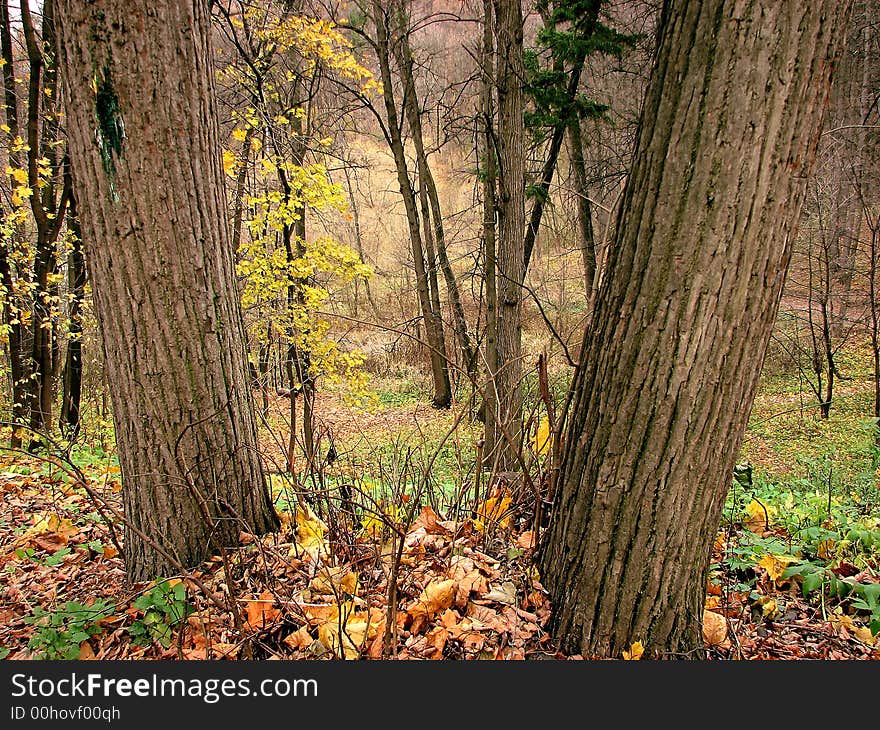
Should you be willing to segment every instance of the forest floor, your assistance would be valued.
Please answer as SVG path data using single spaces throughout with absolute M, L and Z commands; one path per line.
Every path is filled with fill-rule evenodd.
M 268 536 L 242 535 L 241 545 L 187 573 L 149 584 L 127 585 L 120 555 L 121 525 L 100 515 L 121 510 L 118 466 L 114 455 L 97 448 L 74 447 L 65 461 L 8 454 L 0 466 L 0 658 L 196 659 L 219 658 L 580 659 L 559 653 L 547 631 L 551 607 L 534 564 L 536 504 L 531 485 L 484 489 L 473 470 L 480 427 L 467 403 L 441 413 L 425 405 L 421 389 L 394 377 L 379 380 L 376 402 L 369 409 L 350 407 L 332 394 L 321 395 L 317 405 L 320 464 L 307 479 L 285 474 L 283 421 L 290 402 L 273 396 L 260 434 L 282 529 Z M 712 558 L 703 625 L 709 659 L 880 659 L 880 529 L 875 432 L 863 414 L 870 412 L 870 382 L 859 372 L 843 383 L 830 420 L 817 419 L 803 388 L 790 374 L 765 374 L 741 456 L 751 464 L 736 474 Z M 542 479 L 537 416 L 530 427 L 538 490 Z M 640 658 L 641 646 L 635 643 L 622 658 Z

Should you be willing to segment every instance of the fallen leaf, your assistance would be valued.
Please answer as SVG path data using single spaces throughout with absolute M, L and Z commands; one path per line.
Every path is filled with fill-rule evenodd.
M 798 561 L 795 557 L 766 554 L 761 559 L 757 565 L 765 570 L 771 580 L 775 582 L 779 580 L 787 566 Z
M 430 581 L 413 605 L 408 609 L 408 613 L 413 617 L 413 623 L 416 628 L 411 629 L 416 634 L 426 620 L 438 612 L 450 607 L 454 601 L 456 590 L 456 583 L 453 579 L 439 580 Z
M 252 600 L 247 603 L 245 608 L 246 614 L 246 620 L 249 626 L 259 629 L 275 621 L 281 613 L 281 611 L 273 607 L 274 597 L 270 591 L 265 591 L 256 599 Z
M 441 625 L 434 628 L 427 635 L 429 645 L 432 649 L 431 657 L 434 661 L 443 659 L 443 651 L 450 634 L 448 629 Z
M 308 631 L 307 627 L 303 626 L 283 639 L 283 642 L 292 649 L 306 649 L 312 644 L 313 640 Z
M 487 498 L 477 509 L 477 519 L 474 524 L 478 530 L 483 531 L 488 523 L 503 528 L 509 527 L 511 520 L 511 516 L 509 512 L 512 501 L 510 494 L 505 490 L 494 496 Z
M 481 597 L 485 600 L 489 600 L 511 605 L 515 604 L 516 600 L 516 590 L 515 585 L 511 582 L 507 581 L 493 587 L 489 592 Z
M 420 527 L 424 528 L 427 534 L 449 534 L 450 530 L 439 523 L 440 519 L 436 512 L 429 506 L 423 506 L 418 517 L 414 521 L 411 529 L 416 529 Z
M 642 658 L 644 651 L 644 647 L 641 641 L 637 641 L 632 644 L 629 650 L 623 650 L 622 654 L 623 660 L 634 661 L 639 660 Z
M 340 593 L 345 593 L 349 595 L 356 595 L 358 587 L 358 575 L 342 566 L 334 568 L 325 566 L 318 573 L 309 584 L 309 588 L 318 593 L 331 594 L 336 595 Z
M 817 548 L 818 557 L 822 559 L 829 560 L 833 558 L 836 545 L 835 541 L 831 539 L 828 539 L 819 541 Z
M 384 627 L 384 619 L 382 611 L 376 608 L 372 608 L 367 612 L 358 612 L 350 601 L 340 607 L 335 616 L 331 615 L 327 621 L 318 627 L 318 639 L 327 648 L 339 656 L 340 648 L 345 659 L 358 659 L 364 646 L 376 637 L 380 629 Z
M 702 634 L 705 643 L 710 646 L 716 646 L 722 644 L 727 636 L 727 621 L 724 616 L 709 610 L 705 610 L 703 616 Z
M 297 531 L 297 545 L 314 558 L 323 553 L 328 553 L 328 547 L 324 539 L 327 528 L 326 524 L 312 513 L 307 505 L 297 505 L 295 515 Z
M 745 508 L 747 518 L 743 521 L 743 525 L 751 531 L 758 534 L 763 533 L 771 523 L 775 510 L 772 506 L 767 506 L 765 512 L 765 506 L 753 499 Z
M 757 602 L 761 607 L 764 618 L 771 620 L 777 616 L 779 612 L 779 605 L 776 599 L 771 597 L 761 597 Z

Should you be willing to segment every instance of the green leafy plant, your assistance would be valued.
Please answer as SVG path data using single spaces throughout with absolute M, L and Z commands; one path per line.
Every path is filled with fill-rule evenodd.
M 14 551 L 15 556 L 20 560 L 29 560 L 35 563 L 46 566 L 53 567 L 57 566 L 63 563 L 65 557 L 71 553 L 72 549 L 68 547 L 62 548 L 47 556 L 41 559 L 36 556 L 36 552 L 34 548 L 28 547 L 26 548 L 19 548 Z
M 880 583 L 860 584 L 858 583 L 853 586 L 853 592 L 857 597 L 851 602 L 851 606 L 857 610 L 869 613 L 868 626 L 873 636 L 880 634 Z
M 49 660 L 65 659 L 70 660 L 79 658 L 81 643 L 102 632 L 98 622 L 112 613 L 112 606 L 102 600 L 96 600 L 92 605 L 86 606 L 77 602 L 67 601 L 57 611 L 49 612 L 40 607 L 36 607 L 31 615 L 25 619 L 26 623 L 34 626 L 34 632 L 28 643 L 29 648 L 35 650 L 37 658 Z
M 170 646 L 174 627 L 183 622 L 193 610 L 186 598 L 186 588 L 182 582 L 178 582 L 173 585 L 167 580 L 158 584 L 148 592 L 138 597 L 133 603 L 133 607 L 144 613 L 144 617 L 136 622 L 128 629 L 134 643 L 142 646 L 156 641 L 166 648 Z

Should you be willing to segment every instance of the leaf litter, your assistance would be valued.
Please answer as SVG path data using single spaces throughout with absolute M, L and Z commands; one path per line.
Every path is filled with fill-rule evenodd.
M 322 519 L 305 503 L 282 515 L 282 530 L 267 536 L 242 535 L 242 545 L 228 552 L 228 569 L 217 555 L 186 575 L 166 577 L 185 587 L 186 610 L 175 614 L 137 607 L 156 584 L 128 585 L 111 530 L 100 518 L 85 491 L 56 475 L 3 473 L 0 477 L 4 516 L 0 523 L 0 655 L 12 659 L 41 658 L 33 638 L 47 622 L 34 616 L 96 607 L 86 633 L 67 636 L 78 659 L 334 659 L 463 660 L 582 659 L 558 653 L 547 631 L 551 605 L 534 566 L 536 536 L 532 529 L 516 532 L 510 519 L 508 494 L 493 494 L 471 519 L 453 520 L 423 505 L 412 523 L 398 531 L 351 529 L 352 542 L 339 551 Z M 756 586 L 749 594 L 735 589 L 731 580 L 718 575 L 708 586 L 702 632 L 709 659 L 879 659 L 880 642 L 857 618 L 829 605 L 818 607 L 802 598 L 796 581 L 782 578 L 789 559 L 769 554 L 755 564 Z M 119 484 L 105 476 L 89 485 L 104 498 L 119 503 Z M 154 623 L 164 619 L 166 633 L 147 633 L 147 641 L 134 640 L 151 610 Z M 755 508 L 745 529 L 758 531 L 769 516 Z M 646 647 L 636 641 L 620 658 L 640 660 Z M 494 519 L 497 528 L 487 535 L 484 522 Z M 715 547 L 719 558 L 726 544 L 720 535 Z

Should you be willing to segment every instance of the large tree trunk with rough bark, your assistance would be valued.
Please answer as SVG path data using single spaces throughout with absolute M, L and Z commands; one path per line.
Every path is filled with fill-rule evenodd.
M 522 286 L 524 278 L 523 238 L 525 229 L 525 146 L 523 77 L 523 20 L 520 0 L 494 0 L 496 59 L 498 166 L 498 188 L 497 213 L 499 224 L 496 251 L 496 286 L 495 343 L 497 362 L 489 385 L 494 391 L 494 416 L 486 419 L 486 425 L 496 430 L 492 440 L 497 450 L 496 463 L 500 471 L 518 470 L 521 466 L 519 456 L 522 413 L 522 357 L 521 338 L 522 316 Z
M 554 603 L 553 631 L 566 651 L 615 657 L 639 640 L 649 656 L 694 656 L 700 645 L 708 560 L 772 329 L 829 90 L 832 63 L 847 11 L 845 2 L 785 0 L 673 0 L 664 5 L 657 63 L 642 114 L 637 150 L 608 267 L 584 341 L 562 450 L 557 501 L 541 553 L 541 573 Z
M 210 20 L 207 1 L 143 0 L 64 0 L 60 4 L 62 64 L 70 148 L 89 271 L 112 395 L 126 518 L 125 556 L 129 579 L 144 580 L 198 564 L 220 546 L 236 543 L 241 530 L 259 534 L 277 526 L 259 458 L 251 392 L 248 382 L 243 329 L 227 221 L 209 38 Z

